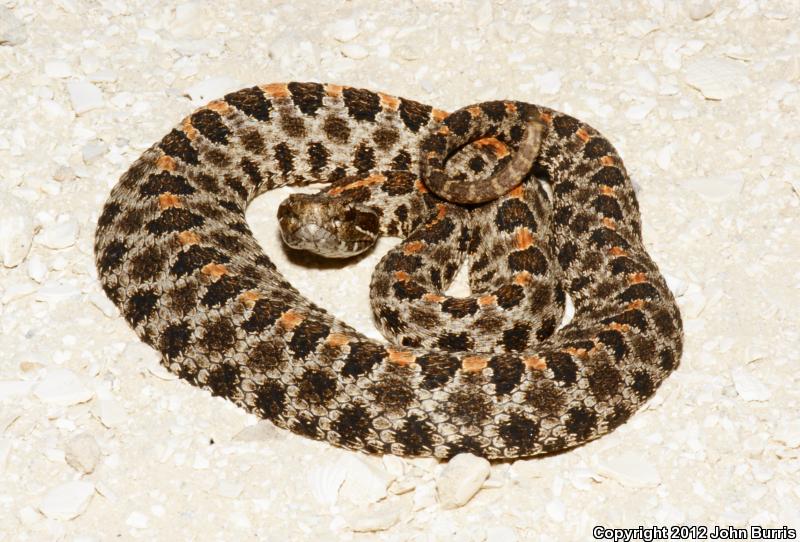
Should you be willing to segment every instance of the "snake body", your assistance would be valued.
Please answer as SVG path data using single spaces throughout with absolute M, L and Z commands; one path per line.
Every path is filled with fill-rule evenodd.
M 161 351 L 165 365 L 179 376 L 297 433 L 351 449 L 374 453 L 446 458 L 465 451 L 495 460 L 559 452 L 606 434 L 627 420 L 679 363 L 682 349 L 682 320 L 672 295 L 643 245 L 637 202 L 627 173 L 613 146 L 593 128 L 561 112 L 521 102 L 487 102 L 449 114 L 417 102 L 361 89 L 313 83 L 280 83 L 238 90 L 195 111 L 138 159 L 114 187 L 98 221 L 95 244 L 96 261 L 103 288 L 141 339 Z M 409 303 L 427 307 L 429 315 L 469 313 L 475 323 L 494 304 L 516 308 L 537 272 L 537 261 L 557 269 L 547 297 L 557 308 L 565 291 L 573 301 L 576 314 L 564 328 L 553 330 L 558 309 L 541 308 L 545 316 L 519 329 L 501 331 L 492 346 L 449 341 L 433 345 L 414 335 L 395 345 L 368 339 L 300 295 L 278 272 L 252 236 L 243 215 L 248 203 L 260 193 L 287 184 L 301 185 L 327 181 L 342 194 L 384 204 L 385 233 L 418 236 L 416 249 L 383 259 L 391 278 L 379 285 L 378 320 L 382 326 L 402 326 L 390 297 L 402 291 Z M 518 126 L 531 119 L 542 125 L 541 140 L 531 173 L 547 181 L 551 190 L 549 237 L 537 240 L 529 202 L 530 182 L 481 210 L 511 242 L 500 265 L 485 257 L 484 266 L 504 269 L 512 283 L 482 296 L 489 308 L 462 301 L 449 304 L 408 287 L 414 276 L 397 272 L 412 267 L 415 250 L 435 243 L 436 233 L 416 233 L 433 219 L 425 211 L 439 206 L 419 175 L 421 171 L 443 192 L 464 190 L 445 175 L 443 158 L 482 120 L 516 115 Z M 483 233 L 469 233 L 472 255 L 481 255 L 492 241 Z M 390 202 L 397 195 L 419 202 L 420 214 Z M 437 339 L 458 334 L 431 326 Z M 359 190 L 370 178 L 369 191 Z

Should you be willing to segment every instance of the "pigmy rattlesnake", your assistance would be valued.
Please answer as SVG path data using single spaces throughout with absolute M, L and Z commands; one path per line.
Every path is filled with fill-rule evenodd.
M 622 162 L 611 144 L 594 129 L 567 115 L 536 105 L 509 101 L 478 104 L 450 114 L 413 101 L 360 89 L 313 83 L 287 83 L 242 89 L 195 111 L 133 164 L 113 189 L 97 224 L 95 256 L 103 288 L 142 340 L 159 350 L 169 370 L 297 433 L 363 452 L 446 458 L 465 451 L 496 460 L 556 452 L 599 437 L 625 422 L 679 363 L 682 347 L 682 320 L 672 295 L 642 243 L 637 201 Z M 278 272 L 252 236 L 243 214 L 249 202 L 263 192 L 287 184 L 302 185 L 317 182 L 331 183 L 320 196 L 292 196 L 278 212 L 286 243 L 303 248 L 338 245 L 331 255 L 344 256 L 367 249 L 380 233 L 407 238 L 383 258 L 372 280 L 372 301 L 380 329 L 396 338 L 392 345 L 368 339 L 300 295 Z M 454 299 L 443 294 L 464 256 L 468 256 L 472 296 Z M 522 185 L 484 205 L 455 205 L 435 196 L 481 202 L 495 198 L 484 187 L 525 179 Z M 576 306 L 573 319 L 558 330 L 566 294 Z M 547 183 L 548 195 L 534 176 Z

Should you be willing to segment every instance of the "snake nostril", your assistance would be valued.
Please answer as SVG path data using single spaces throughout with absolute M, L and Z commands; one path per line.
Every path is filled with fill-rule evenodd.
M 290 203 L 288 199 L 282 202 L 279 206 L 277 212 L 277 218 L 280 220 L 286 220 L 292 218 L 296 218 L 296 214 Z

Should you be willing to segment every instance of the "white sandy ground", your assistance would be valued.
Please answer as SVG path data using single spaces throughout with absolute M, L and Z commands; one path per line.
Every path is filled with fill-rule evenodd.
M 592 540 L 592 526 L 629 527 L 660 525 L 800 527 L 800 338 L 800 71 L 800 3 L 740 0 L 599 2 L 560 1 L 436 2 L 196 1 L 167 6 L 153 0 L 0 0 L 0 265 L 0 540 L 231 540 L 546 541 Z M 435 461 L 368 458 L 277 430 L 223 400 L 168 376 L 105 298 L 96 279 L 92 251 L 94 224 L 111 186 L 136 156 L 200 103 L 247 84 L 313 79 L 381 90 L 450 109 L 481 100 L 511 98 L 544 104 L 573 114 L 600 129 L 617 146 L 637 184 L 647 246 L 674 288 L 684 317 L 686 340 L 682 364 L 647 406 L 613 434 L 561 456 L 494 466 L 478 493 L 464 505 L 443 502 L 454 489 L 452 478 Z M 371 267 L 395 241 L 385 239 L 373 254 L 348 268 L 286 258 L 272 217 L 285 190 L 257 200 L 248 215 L 269 255 L 303 293 L 365 331 L 374 332 L 367 302 Z M 480 463 L 465 461 L 475 490 L 485 474 Z

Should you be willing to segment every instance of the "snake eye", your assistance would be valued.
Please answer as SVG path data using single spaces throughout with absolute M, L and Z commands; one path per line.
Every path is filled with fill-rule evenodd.
M 379 219 L 376 213 L 372 211 L 363 211 L 359 210 L 355 212 L 354 223 L 363 230 L 375 233 L 379 230 Z

